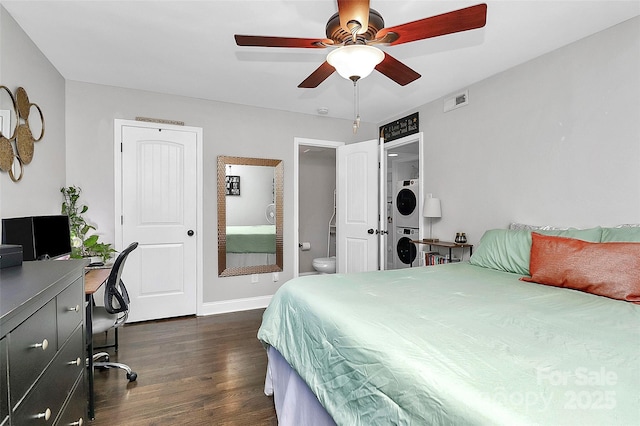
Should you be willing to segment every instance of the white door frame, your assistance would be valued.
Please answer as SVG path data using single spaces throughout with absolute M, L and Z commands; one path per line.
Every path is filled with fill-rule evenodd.
M 299 276 L 299 192 L 299 146 L 311 146 L 327 148 L 336 150 L 340 146 L 345 145 L 345 142 L 311 139 L 306 138 L 294 137 L 294 155 L 293 174 L 294 178 L 293 183 L 293 208 L 294 206 L 293 216 L 294 228 L 292 244 L 294 256 L 293 257 L 293 277 L 295 278 Z
M 151 123 L 132 120 L 114 119 L 114 155 L 115 225 L 115 248 L 119 251 L 123 249 L 123 229 L 121 218 L 123 213 L 122 206 L 122 166 L 121 159 L 122 127 L 126 126 L 183 131 L 192 131 L 197 134 L 196 155 L 196 176 L 197 182 L 196 197 L 196 219 L 198 236 L 196 246 L 196 316 L 204 315 L 203 304 L 203 242 L 204 238 L 203 231 L 203 158 L 202 154 L 203 144 L 203 128 L 156 123 Z

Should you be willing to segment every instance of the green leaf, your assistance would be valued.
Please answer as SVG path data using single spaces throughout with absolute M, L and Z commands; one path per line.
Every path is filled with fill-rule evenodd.
M 98 240 L 98 236 L 97 235 L 93 235 L 88 238 L 84 240 L 84 246 L 87 248 L 91 248 L 96 245 L 96 244 Z
M 84 225 L 81 230 L 81 234 L 84 235 L 91 229 L 92 229 L 92 227 L 88 225 Z
M 88 210 L 88 206 L 84 205 L 83 204 L 82 209 L 80 213 L 81 214 L 85 213 Z

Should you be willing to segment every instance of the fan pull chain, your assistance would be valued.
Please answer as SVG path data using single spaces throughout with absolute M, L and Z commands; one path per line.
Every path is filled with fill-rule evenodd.
M 357 84 L 358 79 L 353 81 L 354 87 L 354 114 L 353 133 L 356 134 L 358 129 L 360 125 L 359 104 L 359 88 Z

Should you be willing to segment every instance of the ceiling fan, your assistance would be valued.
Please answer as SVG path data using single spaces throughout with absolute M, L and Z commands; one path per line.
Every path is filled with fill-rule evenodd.
M 317 39 L 270 36 L 234 35 L 237 45 L 246 46 L 297 48 L 315 48 L 338 47 L 327 55 L 327 60 L 302 82 L 297 86 L 301 88 L 315 88 L 337 70 L 342 77 L 355 81 L 366 76 L 375 69 L 402 86 L 406 85 L 418 79 L 421 75 L 387 53 L 374 47 L 379 44 L 391 46 L 483 27 L 486 22 L 487 4 L 481 4 L 387 28 L 381 15 L 369 6 L 369 0 L 337 0 L 338 12 L 329 19 L 326 26 L 326 38 Z M 357 69 L 363 65 L 365 69 Z

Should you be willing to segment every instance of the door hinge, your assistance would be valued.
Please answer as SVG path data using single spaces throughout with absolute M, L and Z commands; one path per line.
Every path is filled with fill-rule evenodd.
M 121 143 L 121 154 L 123 151 L 123 143 Z
M 123 215 L 121 215 L 121 224 L 122 226 L 124 222 L 123 218 Z

